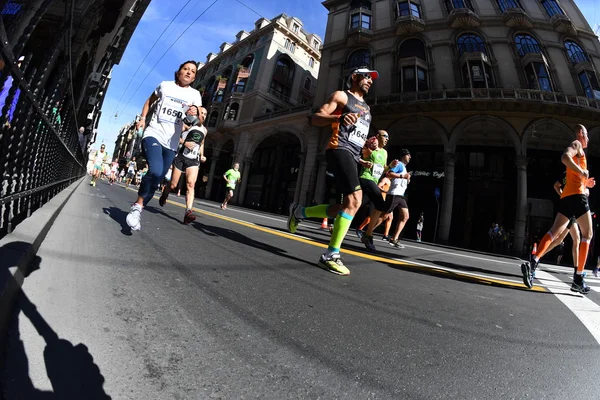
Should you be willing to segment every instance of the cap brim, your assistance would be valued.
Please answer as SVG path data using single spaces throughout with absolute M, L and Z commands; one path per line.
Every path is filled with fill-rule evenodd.
M 371 76 L 373 80 L 374 80 L 378 79 L 379 75 L 377 71 L 370 71 L 369 73 Z

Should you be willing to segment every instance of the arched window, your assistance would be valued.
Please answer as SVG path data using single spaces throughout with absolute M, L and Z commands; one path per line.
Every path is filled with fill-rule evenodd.
M 531 36 L 526 34 L 520 34 L 515 36 L 515 46 L 518 54 L 522 57 L 529 53 L 542 53 L 541 49 L 537 40 Z
M 310 68 L 313 68 L 314 66 L 315 61 L 313 57 L 309 57 L 309 61 L 308 64 Z
M 429 87 L 428 78 L 428 69 L 426 57 L 426 51 L 424 43 L 418 39 L 409 39 L 401 43 L 398 51 L 399 79 L 401 92 L 408 92 L 427 91 Z
M 565 43 L 565 47 L 567 51 L 570 60 L 572 64 L 576 64 L 582 62 L 589 62 L 589 58 L 582 48 L 577 43 L 573 41 L 567 40 Z
M 594 99 L 600 99 L 600 85 L 596 73 L 592 68 L 588 68 L 588 64 L 584 64 L 576 67 L 577 71 L 576 72 L 583 91 L 586 97 Z M 585 62 L 590 62 L 590 59 L 581 46 L 577 43 L 568 39 L 565 43 L 565 47 L 569 58 L 572 64 L 574 65 Z
M 543 55 L 541 48 L 537 40 L 528 34 L 519 34 L 514 37 L 515 48 L 519 56 L 523 58 L 528 54 L 540 54 L 540 57 L 530 59 L 523 67 L 527 83 L 527 87 L 530 89 L 546 91 L 553 91 L 553 88 L 548 66 Z
M 487 57 L 487 48 L 482 38 L 476 34 L 470 33 L 460 35 L 457 39 L 457 48 L 460 59 L 463 82 L 465 87 L 480 88 L 490 88 L 495 87 L 493 72 L 492 67 Z M 465 53 L 466 57 L 462 57 Z
M 208 127 L 215 127 L 218 119 L 218 111 L 214 110 L 216 111 L 212 111 L 209 117 L 208 122 Z
M 285 42 L 284 46 L 285 48 L 286 49 L 292 53 L 296 52 L 295 51 L 295 44 L 288 39 L 286 39 Z
M 486 46 L 483 40 L 480 36 L 471 33 L 467 33 L 462 35 L 458 37 L 457 42 L 457 46 L 459 57 L 466 53 L 475 52 L 479 52 L 483 53 L 487 55 L 487 51 Z
M 546 11 L 548 15 L 550 18 L 557 14 L 561 15 L 565 15 L 564 11 L 562 9 L 556 0 L 542 0 L 541 3 Z
M 237 66 L 237 74 L 234 85 L 232 85 L 231 92 L 237 92 L 241 93 L 245 92 L 247 83 L 252 69 L 254 59 L 254 55 L 250 54 L 245 57 L 242 63 Z
M 294 64 L 288 56 L 282 56 L 277 60 L 270 86 L 269 92 L 277 97 L 289 102 L 295 69 Z
M 346 65 L 346 69 L 351 70 L 361 66 L 370 66 L 370 52 L 366 49 L 361 49 L 353 52 L 348 58 Z

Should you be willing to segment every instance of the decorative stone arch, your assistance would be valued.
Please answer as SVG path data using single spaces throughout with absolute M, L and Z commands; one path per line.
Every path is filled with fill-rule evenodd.
M 233 151 L 234 155 L 239 149 L 239 135 L 224 134 L 224 135 L 214 141 L 214 146 L 213 155 L 218 157 L 224 147 L 229 141 L 233 141 Z
M 254 153 L 258 147 L 264 140 L 273 135 L 281 133 L 288 133 L 294 135 L 298 140 L 300 144 L 301 149 L 301 153 L 305 153 L 307 147 L 305 134 L 303 132 L 292 126 L 281 125 L 269 130 L 263 131 L 259 133 L 252 134 L 251 138 L 249 138 L 245 153 L 245 157 L 251 158 Z
M 423 133 L 435 132 L 435 136 L 439 137 L 440 143 L 444 147 L 444 151 L 449 151 L 449 146 L 448 133 L 444 127 L 436 120 L 432 118 L 420 116 L 410 116 L 395 121 L 388 127 L 384 130 L 387 130 L 391 141 L 395 141 L 395 138 L 400 137 L 408 142 L 416 144 L 421 144 L 421 142 L 430 144 L 432 141 L 430 136 L 424 137 Z
M 526 155 L 528 147 L 537 145 L 536 148 L 561 151 L 574 139 L 574 129 L 563 122 L 552 118 L 542 118 L 531 121 L 523 130 L 522 143 L 523 155 Z
M 503 135 L 514 147 L 516 155 L 524 155 L 521 145 L 521 141 L 518 134 L 513 126 L 502 118 L 490 115 L 482 114 L 468 117 L 459 122 L 452 130 L 448 145 L 449 152 L 454 153 L 459 142 L 463 138 L 466 131 L 474 124 L 482 124 L 484 132 L 480 132 L 480 134 L 485 135 L 486 127 L 491 124 L 491 128 L 497 128 L 496 132 L 492 130 L 493 133 L 500 132 L 500 135 L 494 135 L 498 144 L 506 145 L 497 139 Z M 486 144 L 497 144 L 495 143 L 490 143 L 486 140 L 485 140 Z M 487 135 L 483 138 L 487 139 Z M 479 139 L 479 137 L 475 137 L 475 139 Z

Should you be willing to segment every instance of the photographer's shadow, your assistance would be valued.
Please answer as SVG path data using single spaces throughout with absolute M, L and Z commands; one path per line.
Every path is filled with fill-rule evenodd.
M 88 349 L 83 343 L 75 345 L 65 339 L 61 339 L 44 318 L 25 293 L 21 291 L 17 298 L 10 322 L 7 338 L 5 357 L 5 366 L 2 378 L 4 399 L 58 399 L 62 400 L 97 399 L 111 399 L 104 390 L 103 385 L 105 380 Z M 35 387 L 30 375 L 28 354 L 24 342 L 19 321 L 21 313 L 27 317 L 37 332 L 44 340 L 43 360 L 47 376 L 52 386 L 53 391 L 46 391 L 40 390 Z M 36 256 L 25 275 L 39 269 L 41 258 Z M 27 348 L 31 354 L 31 348 Z M 0 255 L 4 253 L 0 250 Z

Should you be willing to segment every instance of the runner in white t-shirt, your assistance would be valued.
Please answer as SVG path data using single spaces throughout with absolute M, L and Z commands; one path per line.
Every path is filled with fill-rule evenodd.
M 145 128 L 142 141 L 142 149 L 148 164 L 148 171 L 143 178 L 138 193 L 138 198 L 131 208 L 126 220 L 132 230 L 139 230 L 141 226 L 141 213 L 143 208 L 153 196 L 158 187 L 160 182 L 166 174 L 175 157 L 180 136 L 183 130 L 183 120 L 186 115 L 198 115 L 198 107 L 190 107 L 190 105 L 202 106 L 201 94 L 190 86 L 196 78 L 197 65 L 196 61 L 185 61 L 175 74 L 175 81 L 162 82 L 151 95 L 143 106 L 141 118 L 137 125 L 138 130 Z M 145 127 L 145 120 L 152 104 L 154 108 L 149 125 Z
M 92 172 L 92 179 L 89 186 L 96 186 L 96 181 L 100 176 L 102 172 L 103 164 L 107 160 L 108 154 L 105 150 L 105 146 L 103 143 L 100 148 L 94 155 L 94 164 Z

